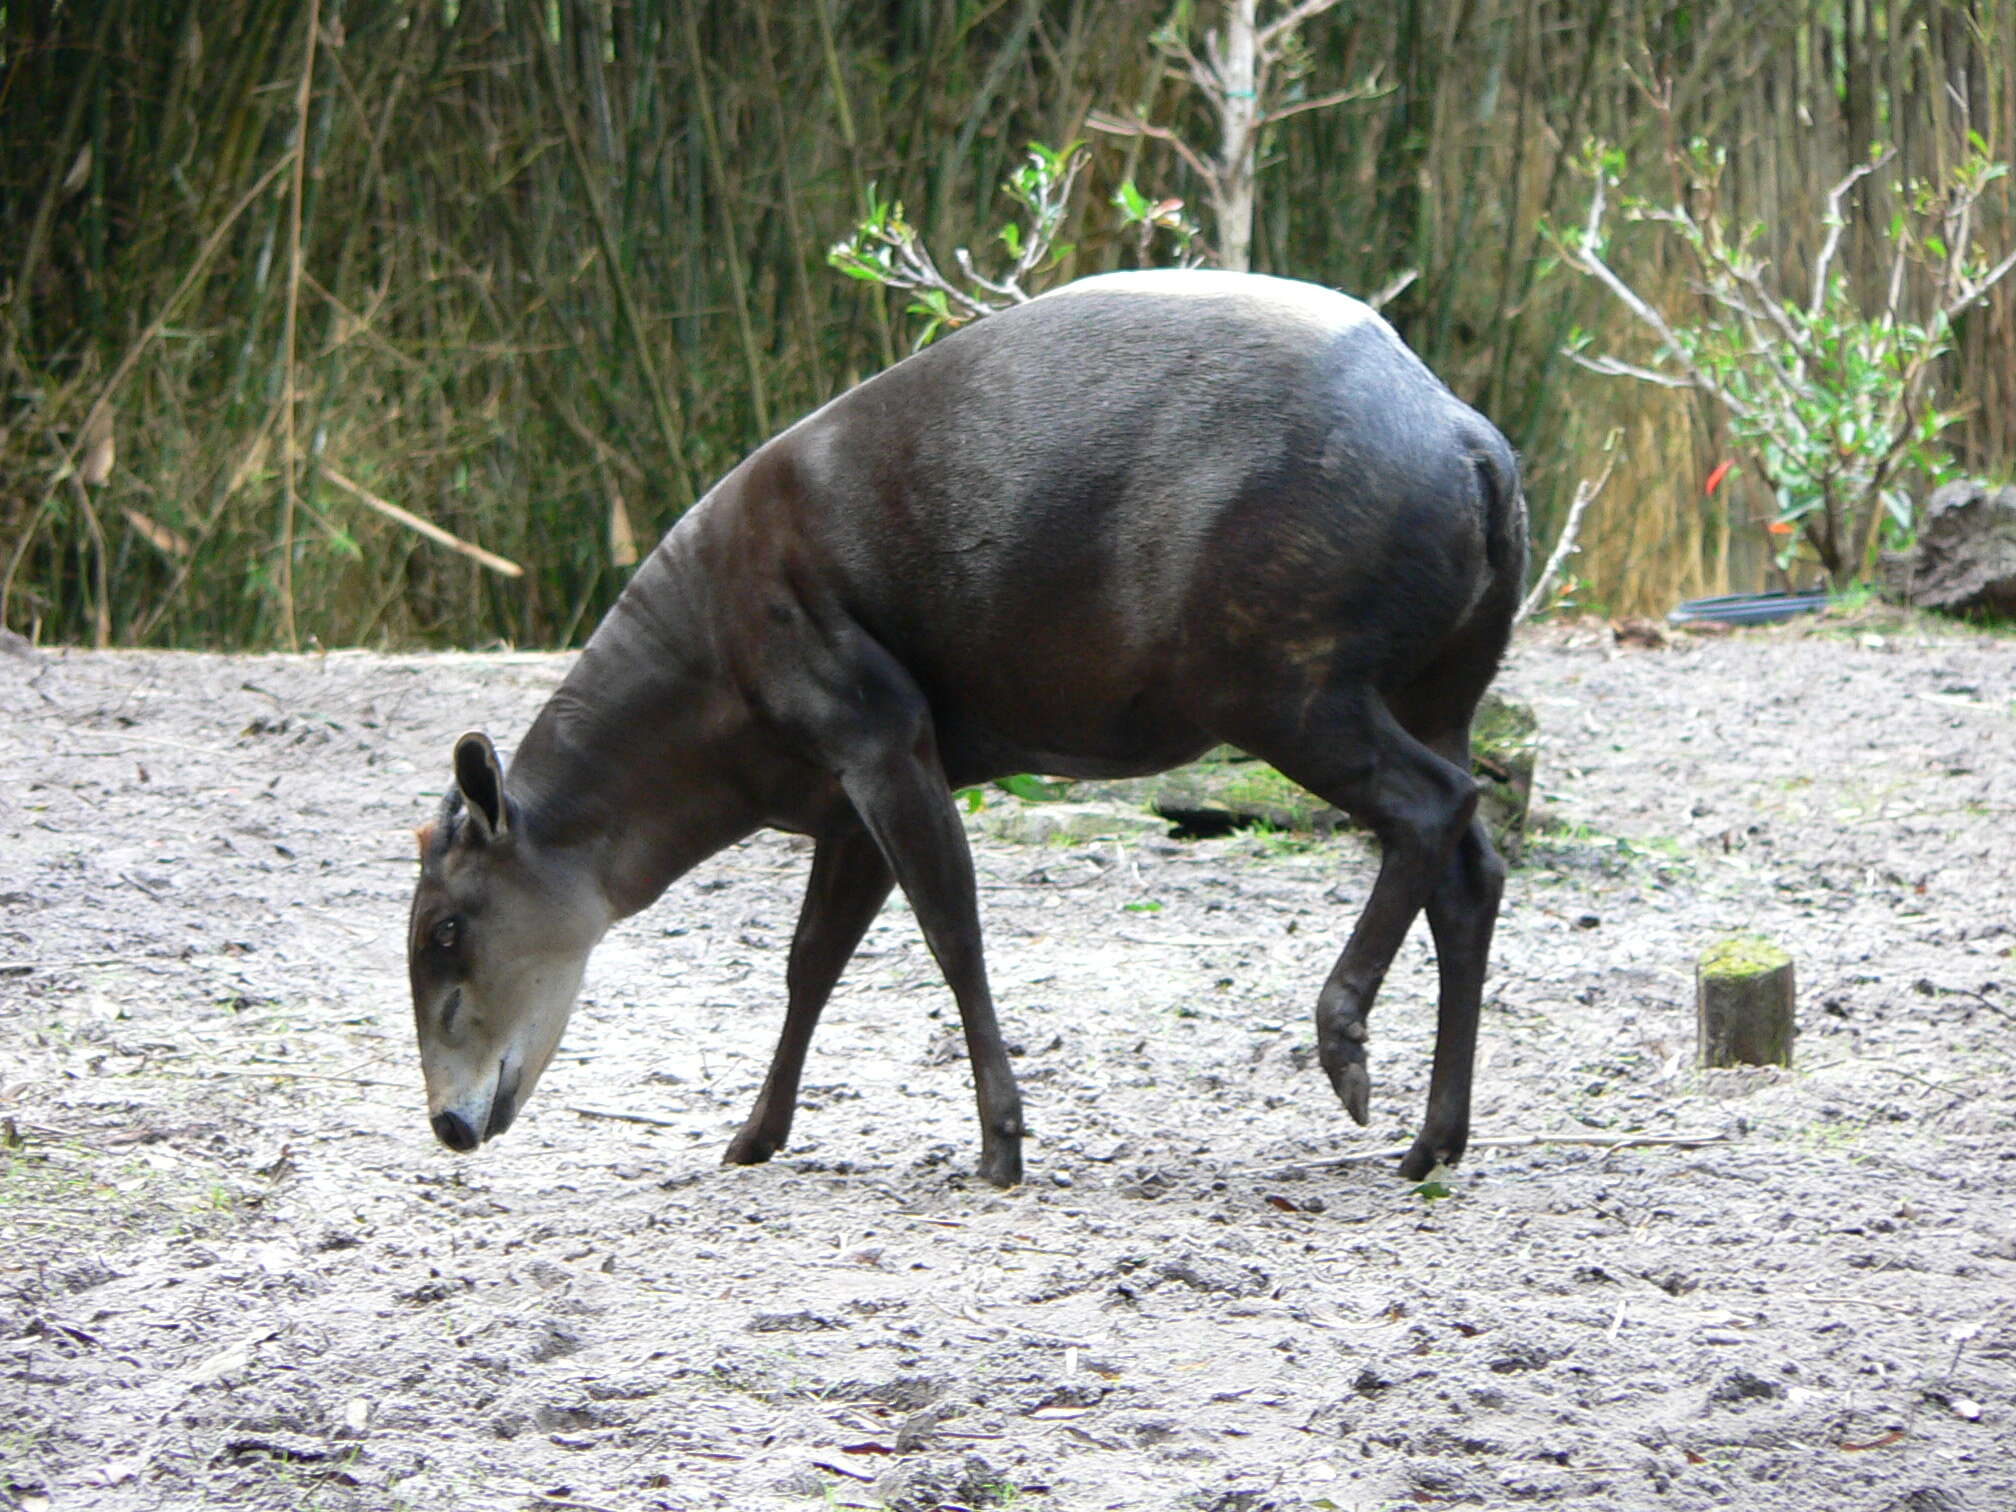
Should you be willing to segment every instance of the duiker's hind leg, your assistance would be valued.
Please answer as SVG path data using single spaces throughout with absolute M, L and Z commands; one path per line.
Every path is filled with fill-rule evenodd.
M 1448 880 L 1462 841 L 1466 846 L 1479 794 L 1467 770 L 1425 746 L 1402 728 L 1376 691 L 1346 687 L 1319 694 L 1293 732 L 1275 731 L 1241 744 L 1367 826 L 1381 842 L 1382 863 L 1371 895 L 1319 997 L 1316 1014 L 1319 1059 L 1350 1116 L 1362 1126 L 1369 1118 L 1370 1083 L 1366 1055 L 1369 1010 L 1414 918 L 1431 899 L 1448 895 L 1449 928 L 1474 900 L 1466 884 Z M 1467 1124 L 1467 1093 L 1475 1033 L 1474 985 L 1468 1024 L 1447 1005 L 1439 1027 L 1435 1087 L 1464 1094 L 1460 1120 L 1435 1122 L 1432 1095 L 1430 1132 L 1445 1143 L 1451 1128 Z M 1419 1144 L 1403 1165 L 1403 1175 L 1414 1172 Z M 1481 951 L 1475 978 L 1481 983 Z
M 1480 817 L 1472 815 L 1424 905 L 1435 943 L 1439 980 L 1437 1038 L 1424 1122 L 1417 1140 L 1401 1162 L 1400 1175 L 1422 1180 L 1438 1163 L 1454 1166 L 1464 1153 L 1468 1137 L 1473 1070 L 1484 977 L 1507 872 Z M 1472 655 L 1457 657 L 1428 672 L 1411 691 L 1395 697 L 1394 713 L 1429 749 L 1468 774 L 1471 766 L 1470 722 L 1497 661 Z
M 1472 817 L 1425 906 L 1436 947 L 1439 981 L 1437 1037 L 1425 1119 L 1420 1133 L 1398 1169 L 1409 1180 L 1422 1180 L 1437 1164 L 1456 1165 L 1467 1145 L 1474 1059 L 1479 1023 L 1483 979 L 1506 872 L 1481 819 Z

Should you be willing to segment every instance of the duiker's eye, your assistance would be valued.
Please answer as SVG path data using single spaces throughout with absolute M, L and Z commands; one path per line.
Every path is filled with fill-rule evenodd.
M 453 950 L 458 942 L 461 921 L 455 917 L 449 917 L 436 924 L 431 932 L 430 938 L 433 944 L 443 950 Z

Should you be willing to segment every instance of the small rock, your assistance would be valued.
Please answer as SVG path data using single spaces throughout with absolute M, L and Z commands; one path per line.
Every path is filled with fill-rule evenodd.
M 1916 605 L 1952 613 L 1983 611 L 2003 615 L 2016 613 L 2016 485 L 1993 488 L 1979 481 L 1960 481 L 1937 488 L 1926 505 L 1913 548 L 1899 554 L 1886 554 L 1881 565 L 1886 594 Z
M 1768 1380 L 1739 1367 L 1731 1372 L 1710 1391 L 1708 1401 L 1718 1403 L 1733 1403 L 1755 1399 L 1775 1399 L 1784 1395 L 1784 1388 L 1781 1384 Z
M 807 1332 L 844 1329 L 849 1326 L 845 1321 L 819 1314 L 808 1309 L 789 1312 L 759 1313 L 745 1326 L 747 1331 L 756 1333 L 775 1332 Z
M 1510 1374 L 1545 1369 L 1557 1356 L 1541 1346 L 1528 1344 L 1513 1344 L 1487 1365 L 1493 1373 Z
M 1967 1512 L 1965 1504 L 1956 1494 L 1939 1487 L 1924 1487 L 1911 1491 L 1884 1505 L 1879 1512 Z

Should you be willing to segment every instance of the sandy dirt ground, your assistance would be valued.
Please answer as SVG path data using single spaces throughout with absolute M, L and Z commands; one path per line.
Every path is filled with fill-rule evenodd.
M 1001 1194 L 971 1178 L 978 1136 L 950 998 L 900 903 L 872 930 L 815 1043 L 793 1149 L 765 1168 L 717 1166 L 767 1066 L 807 849 L 761 836 L 708 862 L 603 944 L 558 1062 L 508 1137 L 459 1159 L 432 1140 L 420 1095 L 401 955 L 415 825 L 433 809 L 456 733 L 481 725 L 509 748 L 566 665 L 554 656 L 0 655 L 0 1508 L 43 1509 L 1195 1509 L 1200 1512 L 1424 1507 L 2009 1512 L 2016 1485 L 2016 643 L 1916 621 L 1862 620 L 1620 650 L 1601 629 L 1540 632 L 1518 645 L 1502 682 L 1541 718 L 1539 830 L 1510 885 L 1487 999 L 1474 1154 L 1437 1189 L 1396 1180 L 1393 1156 L 1421 1115 L 1431 1043 L 1433 970 L 1424 927 L 1409 940 L 1374 1018 L 1372 1128 L 1350 1125 L 1313 1062 L 1313 999 L 1372 878 L 1363 842 L 1247 833 L 1191 843 L 1151 833 L 1048 846 L 975 838 L 993 978 L 1032 1122 L 1027 1185 Z M 1704 1073 L 1694 1065 L 1693 957 L 1730 927 L 1763 929 L 1797 956 L 1801 1031 L 1795 1069 Z

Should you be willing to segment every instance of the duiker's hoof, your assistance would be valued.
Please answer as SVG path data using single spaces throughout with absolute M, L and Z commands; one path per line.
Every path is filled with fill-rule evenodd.
M 1021 1150 L 1018 1144 L 1011 1147 L 1004 1147 L 983 1151 L 977 1172 L 982 1180 L 995 1187 L 1005 1189 L 1020 1184 L 1023 1174 Z
M 1363 1060 L 1342 1065 L 1331 1076 L 1333 1086 L 1349 1116 L 1361 1127 L 1368 1126 L 1369 1120 L 1370 1078 Z
M 748 1166 L 767 1162 L 782 1146 L 782 1142 L 763 1135 L 745 1130 L 734 1137 L 725 1150 L 722 1159 L 722 1165 Z
M 1400 1162 L 1398 1173 L 1403 1180 L 1418 1182 L 1425 1180 L 1437 1166 L 1454 1167 L 1462 1157 L 1465 1141 L 1461 1139 L 1451 1141 L 1433 1140 L 1424 1132 Z

